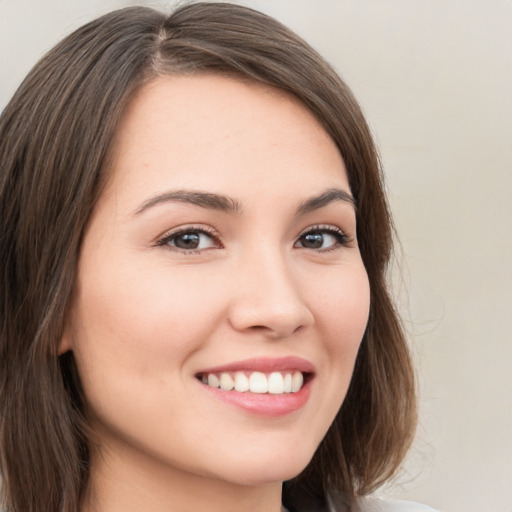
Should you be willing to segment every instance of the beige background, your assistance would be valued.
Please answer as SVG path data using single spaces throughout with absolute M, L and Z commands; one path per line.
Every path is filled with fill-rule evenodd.
M 388 496 L 420 500 L 441 510 L 457 512 L 512 512 L 512 381 L 509 368 L 512 363 L 512 210 L 509 199 L 512 192 L 512 6 L 511 0 L 250 0 L 242 2 L 273 15 L 300 33 L 333 63 L 360 99 L 376 135 L 384 159 L 390 196 L 402 245 L 401 269 L 404 281 L 398 280 L 402 308 L 418 362 L 422 413 L 417 442 L 398 481 L 384 491 Z M 0 0 L 0 109 L 5 105 L 18 83 L 40 55 L 64 35 L 93 16 L 129 2 L 118 0 Z M 138 2 L 158 6 L 166 2 Z

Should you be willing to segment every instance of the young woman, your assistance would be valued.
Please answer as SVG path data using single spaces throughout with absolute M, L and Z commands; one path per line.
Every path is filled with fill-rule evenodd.
M 128 8 L 101 17 L 68 36 L 34 67 L 0 118 L 1 416 L 1 461 L 5 510 L 18 512 L 209 511 L 320 511 L 377 510 L 361 499 L 395 474 L 411 441 L 416 420 L 414 378 L 406 343 L 386 287 L 385 273 L 391 252 L 391 221 L 383 190 L 378 158 L 363 115 L 346 85 L 308 45 L 273 19 L 235 4 L 195 4 L 185 6 L 168 16 L 146 8 Z

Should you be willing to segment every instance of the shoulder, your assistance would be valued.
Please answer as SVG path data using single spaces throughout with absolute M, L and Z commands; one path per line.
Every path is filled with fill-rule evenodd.
M 353 512 L 436 512 L 435 509 L 425 505 L 409 501 L 395 500 L 391 500 L 376 498 L 362 498 L 358 500 L 353 508 Z

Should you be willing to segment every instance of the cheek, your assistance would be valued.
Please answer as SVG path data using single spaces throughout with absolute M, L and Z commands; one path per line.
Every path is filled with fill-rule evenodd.
M 92 419 L 101 428 L 106 426 L 118 435 L 133 435 L 132 441 L 138 436 L 137 432 L 146 432 L 148 428 L 147 418 L 152 418 L 151 424 L 165 423 L 167 427 L 166 435 L 175 430 L 174 437 L 179 434 L 180 422 L 169 422 L 168 410 L 186 410 L 187 405 L 184 394 L 169 394 L 171 389 L 188 389 L 190 382 L 187 364 L 191 355 L 203 347 L 217 322 L 219 306 L 214 293 L 208 293 L 190 278 L 156 279 L 154 270 L 147 268 L 128 274 L 111 269 L 101 275 L 88 274 L 88 281 L 79 282 L 72 325 L 75 357 Z M 165 447 L 165 439 L 158 440 Z
M 154 344 L 157 348 L 160 341 L 172 351 L 187 343 L 204 328 L 206 328 L 215 316 L 218 303 L 214 291 L 208 292 L 208 286 L 191 272 L 181 274 L 154 270 L 150 268 L 137 268 L 126 273 L 113 271 L 104 273 L 104 278 L 90 279 L 81 284 L 77 304 L 80 324 L 88 330 L 96 331 L 100 338 L 109 337 L 117 337 L 122 346 L 129 343 L 136 347 L 150 349 Z
M 329 346 L 334 351 L 352 350 L 358 347 L 363 335 L 368 321 L 370 298 L 370 292 L 368 278 L 365 270 L 362 264 L 348 268 L 343 272 L 335 273 L 318 286 L 314 299 L 315 309 L 317 321 L 321 324 L 323 329 L 329 332 Z
M 87 273 L 88 280 L 79 280 L 73 316 L 73 349 L 87 395 L 95 395 L 103 389 L 152 383 L 162 387 L 171 380 L 183 379 L 184 366 L 188 357 L 206 343 L 221 314 L 217 293 L 195 281 L 192 273 L 183 272 L 178 276 L 170 276 L 147 267 L 136 272 L 123 272 L 121 268 L 109 268 L 107 272 Z
M 324 351 L 326 373 L 327 377 L 323 383 L 323 390 L 329 398 L 330 416 L 334 417 L 342 403 L 351 380 L 356 357 L 368 322 L 370 295 L 369 283 L 365 269 L 362 264 L 346 272 L 341 273 L 325 283 L 324 292 L 316 295 L 316 320 L 322 336 Z

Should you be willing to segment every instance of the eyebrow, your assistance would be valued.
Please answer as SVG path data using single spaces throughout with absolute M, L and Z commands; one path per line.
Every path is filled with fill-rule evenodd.
M 185 190 L 178 190 L 161 194 L 151 198 L 146 201 L 136 210 L 135 214 L 138 215 L 152 207 L 161 204 L 169 202 L 179 202 L 198 206 L 203 208 L 216 210 L 231 213 L 242 213 L 242 205 L 237 201 L 225 196 L 213 193 L 191 191 Z
M 301 203 L 298 209 L 298 214 L 305 214 L 323 207 L 333 202 L 337 202 L 339 201 L 350 204 L 356 210 L 356 201 L 352 195 L 344 190 L 335 188 L 330 188 L 321 194 L 308 199 Z
M 152 197 L 146 201 L 134 212 L 136 216 L 155 206 L 171 202 L 179 202 L 193 205 L 208 209 L 240 214 L 243 210 L 242 205 L 236 200 L 220 194 L 196 191 L 180 190 L 168 192 Z M 356 204 L 355 200 L 351 194 L 341 189 L 331 188 L 318 195 L 307 199 L 300 204 L 297 210 L 297 214 L 302 215 L 321 208 L 331 203 L 339 201 L 350 204 L 356 209 Z

